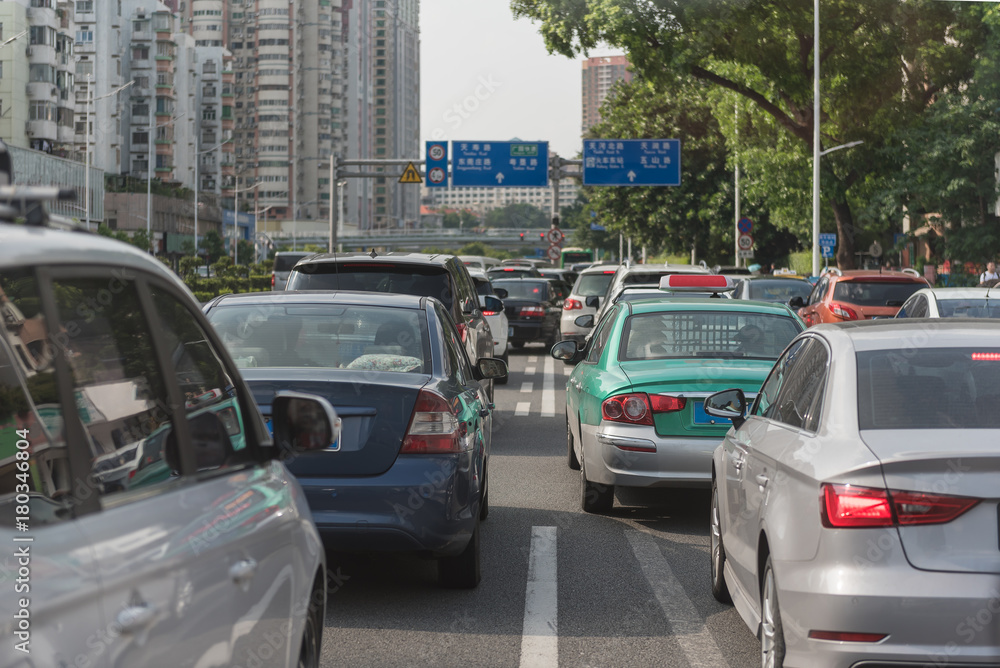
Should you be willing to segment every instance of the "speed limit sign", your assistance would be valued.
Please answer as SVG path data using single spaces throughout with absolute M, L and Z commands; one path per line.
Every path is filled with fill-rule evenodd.
M 752 236 L 748 234 L 741 234 L 738 239 L 738 243 L 739 249 L 744 250 L 749 250 L 753 248 L 754 240 Z
M 443 159 L 445 155 L 445 149 L 443 145 L 437 144 L 431 144 L 428 149 L 428 155 L 432 161 L 433 160 L 437 161 Z

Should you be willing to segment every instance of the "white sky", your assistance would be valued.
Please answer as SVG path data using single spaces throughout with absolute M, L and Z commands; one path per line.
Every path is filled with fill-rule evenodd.
M 581 59 L 572 60 L 559 55 L 548 55 L 537 25 L 525 19 L 514 21 L 508 0 L 423 0 L 420 4 L 421 53 L 420 57 L 421 139 L 503 141 L 514 138 L 550 141 L 550 151 L 572 159 L 581 149 Z M 595 56 L 613 53 L 605 50 L 589 54 Z

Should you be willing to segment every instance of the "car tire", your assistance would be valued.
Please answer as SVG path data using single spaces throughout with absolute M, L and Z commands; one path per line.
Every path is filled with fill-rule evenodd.
M 568 465 L 571 470 L 580 470 L 581 466 L 574 449 L 574 441 L 569 422 L 569 418 L 567 413 L 566 420 L 567 444 L 567 455 Z
M 710 523 L 711 591 L 714 598 L 721 603 L 732 604 L 731 596 L 726 583 L 724 570 L 726 559 L 726 555 L 721 532 L 721 518 L 719 508 L 717 483 L 713 478 Z
M 786 650 L 782 625 L 775 578 L 770 555 L 768 555 L 765 565 L 761 582 L 761 628 L 760 632 L 761 650 L 761 668 L 782 668 Z
M 511 347 L 515 349 L 522 349 L 526 343 L 522 341 L 515 341 L 510 343 Z
M 441 586 L 454 589 L 472 589 L 478 586 L 481 580 L 480 557 L 480 522 L 477 520 L 471 537 L 465 549 L 459 554 L 453 557 L 446 557 L 438 560 L 438 578 Z
M 296 664 L 297 668 L 319 668 L 322 642 L 322 632 L 325 620 L 325 611 L 321 602 L 326 600 L 322 589 L 325 585 L 324 579 L 318 574 L 310 595 L 303 631 L 299 657 Z
M 614 486 L 595 483 L 587 479 L 586 474 L 585 465 L 581 462 L 581 479 L 582 483 L 581 488 L 582 493 L 581 502 L 582 508 L 586 513 L 603 514 L 608 512 L 612 509 L 614 500 Z

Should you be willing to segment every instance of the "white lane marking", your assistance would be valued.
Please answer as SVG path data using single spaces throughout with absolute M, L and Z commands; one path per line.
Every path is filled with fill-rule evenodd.
M 557 528 L 549 525 L 532 527 L 520 661 L 520 668 L 554 668 L 558 666 L 558 641 L 557 618 L 558 607 L 557 586 Z
M 522 382 L 520 393 L 529 393 L 533 391 L 533 382 L 527 381 L 528 382 Z
M 534 366 L 530 366 L 525 368 L 524 374 L 527 375 L 534 375 L 536 372 L 536 367 Z
M 536 363 L 537 363 L 539 357 L 535 356 L 529 356 L 527 359 L 527 363 L 531 364 Z
M 555 411 L 554 372 L 554 359 L 550 357 L 545 360 L 544 367 L 543 390 L 542 394 L 541 415 L 544 417 L 555 417 Z
M 529 415 L 530 411 L 531 403 L 529 402 L 517 402 L 514 414 L 516 416 L 525 416 Z
M 727 664 L 716 642 L 705 626 L 704 621 L 685 592 L 653 538 L 644 532 L 629 530 L 626 534 L 636 558 L 668 621 L 672 635 L 676 639 L 692 668 L 716 668 Z
M 566 365 L 564 369 L 564 373 L 567 377 L 571 375 L 573 370 L 573 366 L 567 365 Z

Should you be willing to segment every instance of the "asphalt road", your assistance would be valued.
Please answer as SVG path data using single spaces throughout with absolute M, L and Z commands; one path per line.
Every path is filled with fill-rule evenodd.
M 605 517 L 585 514 L 580 508 L 580 475 L 567 467 L 565 425 L 565 365 L 548 357 L 542 347 L 529 346 L 510 355 L 511 376 L 507 386 L 498 386 L 490 474 L 490 515 L 482 529 L 482 584 L 474 591 L 455 591 L 438 588 L 435 563 L 401 555 L 329 555 L 330 585 L 321 664 L 325 666 L 434 667 L 504 666 L 527 667 L 717 667 L 746 668 L 759 665 L 759 645 L 733 608 L 716 603 L 709 590 L 708 490 L 619 491 L 613 512 Z

